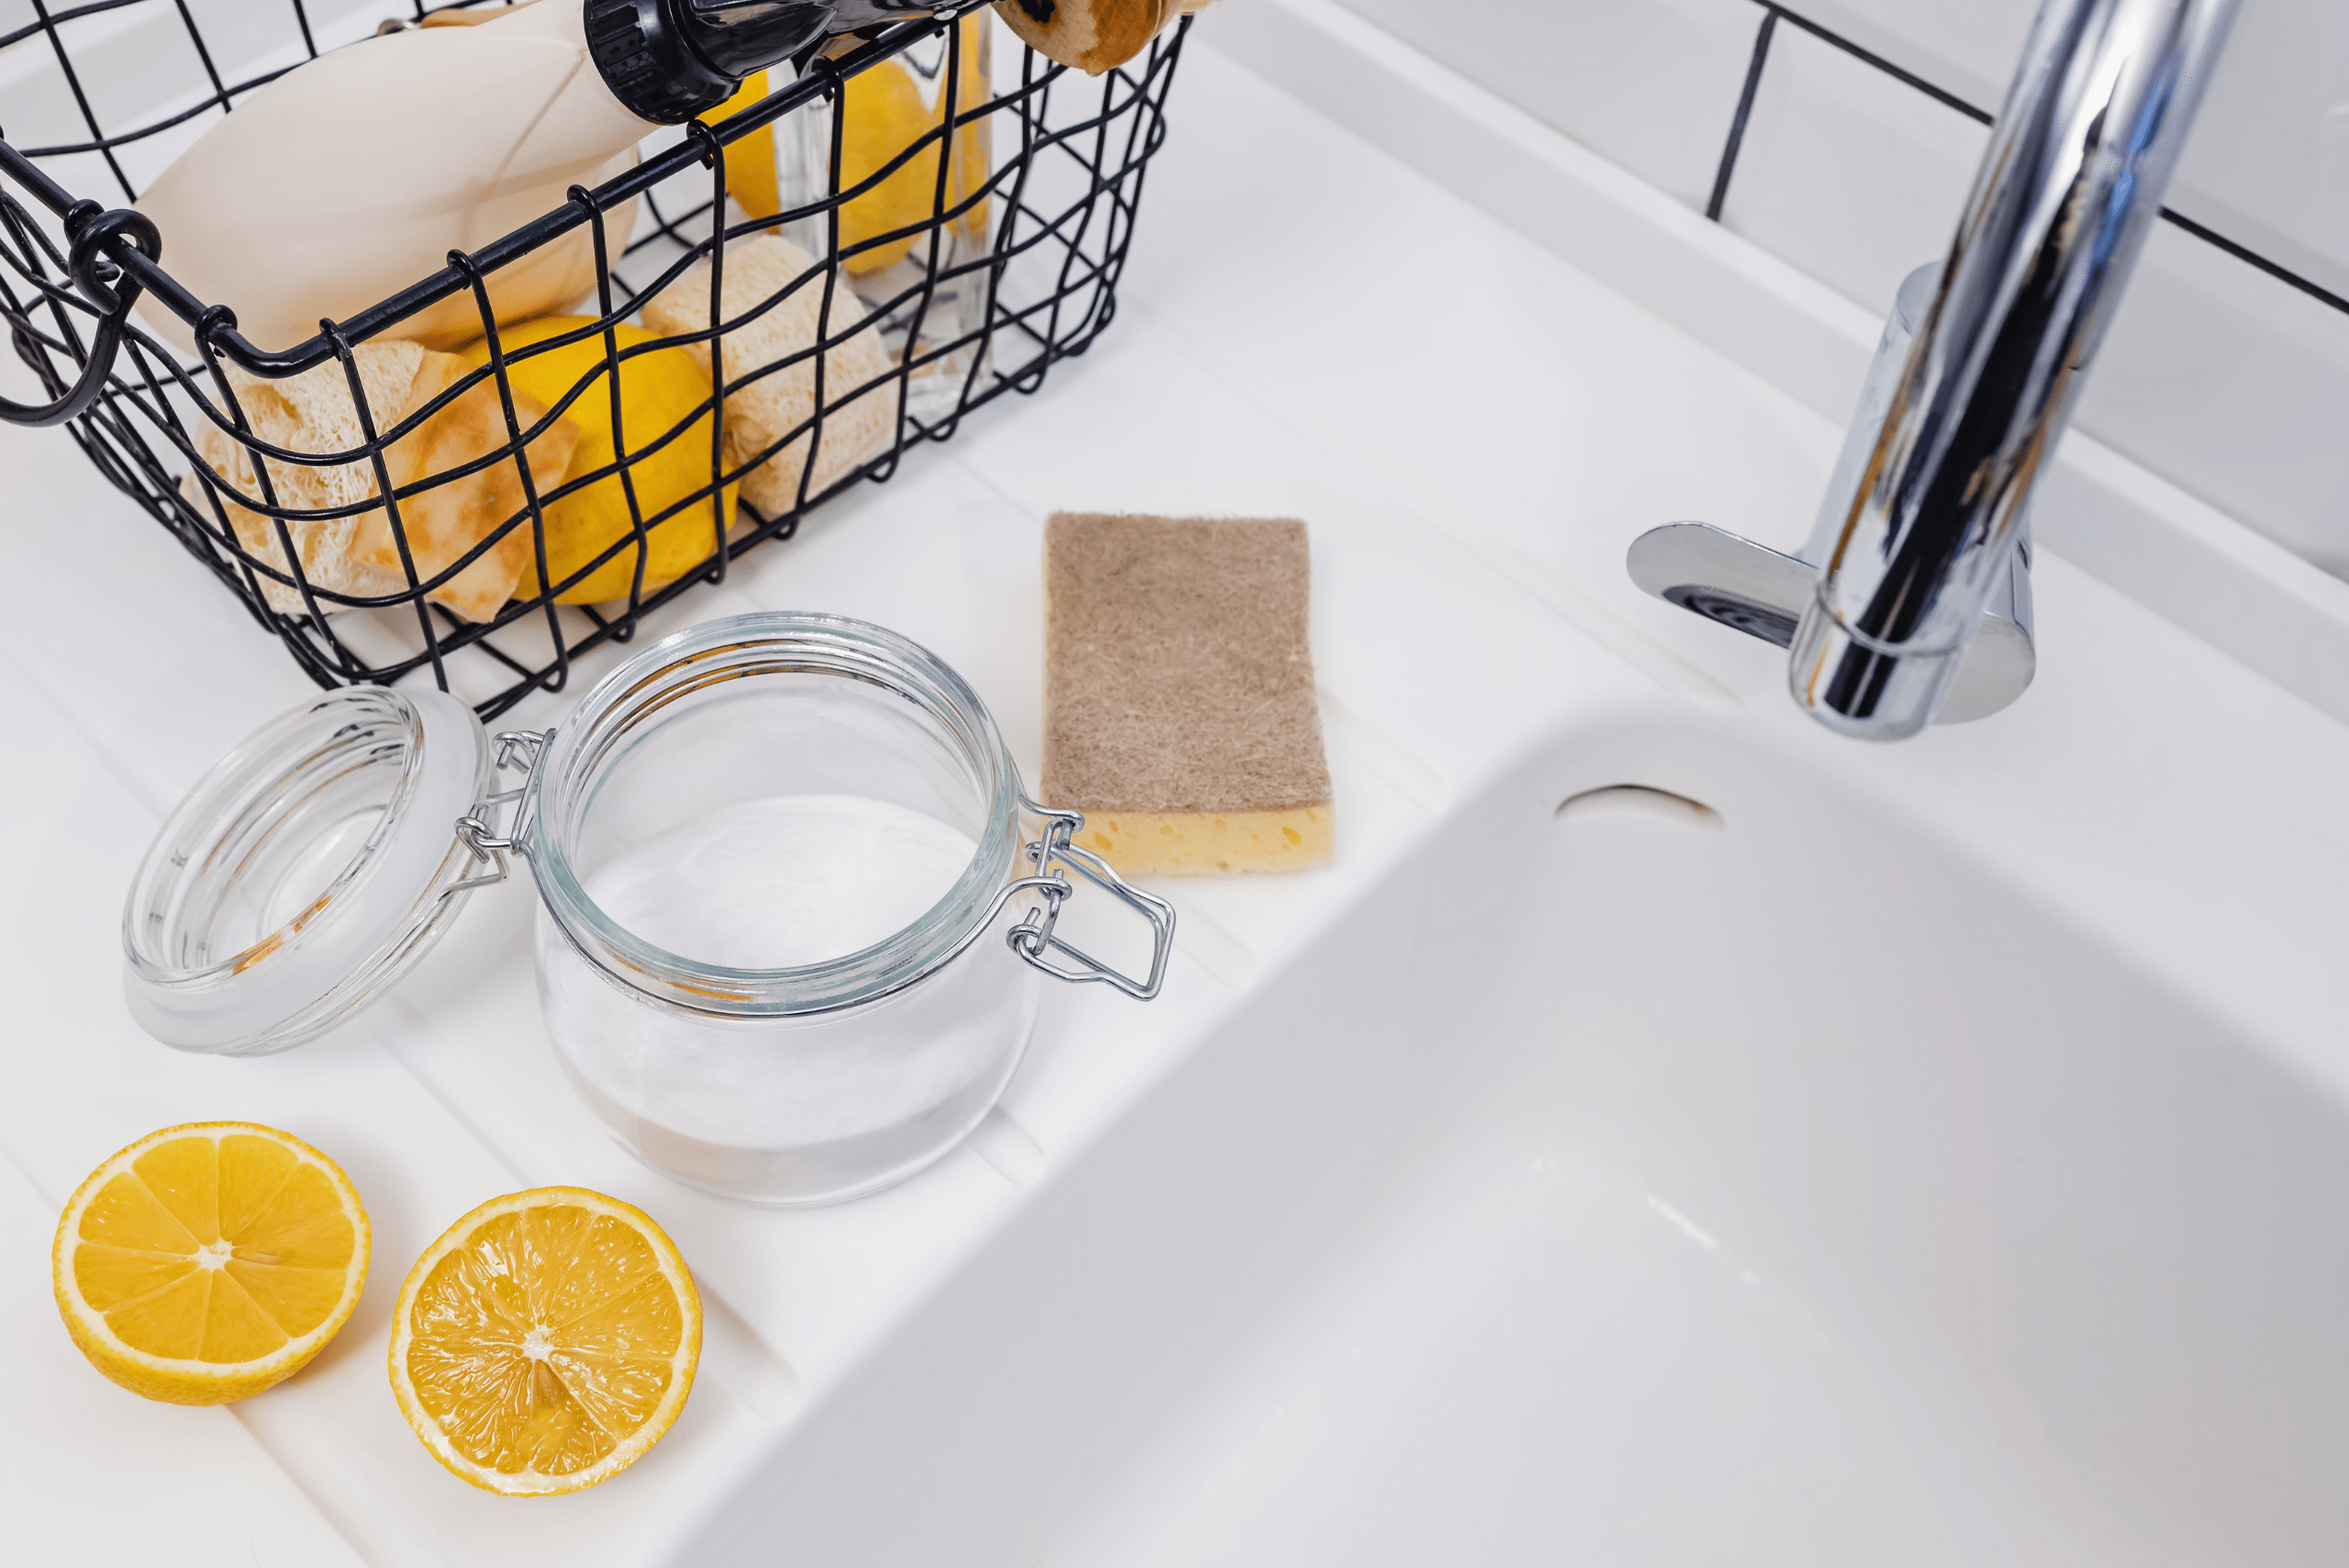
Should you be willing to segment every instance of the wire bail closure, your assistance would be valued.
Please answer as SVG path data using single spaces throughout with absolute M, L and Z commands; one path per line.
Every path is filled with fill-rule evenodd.
M 1022 890 L 1039 894 L 1043 900 L 1007 932 L 1007 944 L 1027 962 L 1052 977 L 1074 984 L 1102 982 L 1138 1000 L 1152 1000 L 1162 990 L 1170 958 L 1176 915 L 1171 903 L 1127 884 L 1104 860 L 1071 842 L 1085 822 L 1082 813 L 1042 806 L 1027 797 L 1023 787 L 1018 794 L 1022 811 L 1044 819 L 1043 837 L 1023 848 L 1035 873 L 1008 884 L 987 918 Z M 1075 889 L 1057 867 L 1065 865 L 1144 917 L 1152 929 L 1152 955 L 1147 978 L 1140 982 L 1092 957 L 1053 933 L 1063 905 Z M 1047 954 L 1063 954 L 1069 963 L 1055 963 Z
M 538 762 L 555 732 L 551 728 L 543 731 L 521 730 L 501 731 L 494 737 L 495 770 L 513 770 L 524 774 L 523 784 L 488 795 L 455 824 L 455 840 L 470 851 L 477 862 L 492 868 L 450 886 L 442 897 L 503 883 L 511 873 L 507 853 L 529 854 L 521 840 L 522 809 L 520 803 L 529 792 Z M 513 803 L 517 810 L 511 829 L 502 837 L 495 830 L 493 819 L 500 807 Z

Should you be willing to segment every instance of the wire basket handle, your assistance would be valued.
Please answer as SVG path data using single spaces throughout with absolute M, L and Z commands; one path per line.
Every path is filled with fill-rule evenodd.
M 97 400 L 112 373 L 129 312 L 140 290 L 139 283 L 106 253 L 108 245 L 119 239 L 152 261 L 160 258 L 162 240 L 155 225 L 144 215 L 130 209 L 106 210 L 87 200 L 68 206 L 61 217 L 70 242 L 69 269 L 73 282 L 100 313 L 95 333 L 78 382 L 50 404 L 22 404 L 0 395 L 0 421 L 39 428 L 67 423 L 87 411 Z M 45 185 L 62 202 L 71 198 L 20 154 L 0 143 L 0 155 L 8 174 L 29 186 Z

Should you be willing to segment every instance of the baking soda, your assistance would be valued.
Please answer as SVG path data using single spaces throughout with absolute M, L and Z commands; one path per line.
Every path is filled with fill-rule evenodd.
M 985 1115 L 1016 1067 L 1035 1021 L 1036 973 L 1006 948 L 997 929 L 897 994 L 828 1014 L 709 1018 L 658 1007 L 587 965 L 541 909 L 538 944 L 542 1003 L 558 1054 L 599 1117 L 655 1167 L 712 1190 L 771 1201 L 808 1201 L 868 1189 L 933 1160 Z M 584 878 L 585 892 L 608 917 L 643 940 L 698 964 L 734 969 L 797 968 L 854 954 L 917 923 L 946 895 L 978 854 L 974 840 L 952 826 L 896 805 L 860 796 L 807 795 L 764 798 L 731 806 L 629 848 Z
M 885 801 L 851 795 L 810 795 L 754 799 L 726 808 L 648 840 L 598 869 L 584 884 L 589 897 L 618 924 L 646 941 L 698 963 L 740 970 L 804 967 L 852 954 L 913 925 L 950 890 L 977 852 L 973 839 L 938 819 Z

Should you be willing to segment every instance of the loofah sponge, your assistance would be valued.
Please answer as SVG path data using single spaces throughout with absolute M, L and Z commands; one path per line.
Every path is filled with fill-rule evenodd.
M 1334 836 L 1330 782 L 1323 751 L 1308 642 L 1308 544 L 1306 525 L 1294 519 L 1219 519 L 1058 514 L 1047 523 L 1045 556 L 1047 602 L 1046 704 L 1042 789 L 1046 802 L 1086 813 L 1081 842 L 1129 874 L 1198 874 L 1305 869 L 1330 862 Z
M 341 363 L 329 361 L 284 381 L 264 381 L 231 365 L 226 373 L 256 438 L 289 450 L 322 454 L 355 450 L 364 439 Z M 355 559 L 351 550 L 360 526 L 356 515 L 334 518 L 291 520 L 284 525 L 307 579 L 315 587 L 359 596 L 398 593 L 405 580 Z M 265 466 L 279 506 L 317 511 L 363 502 L 378 493 L 371 463 L 310 466 L 270 459 Z M 370 409 L 380 421 L 389 409 L 405 412 L 417 371 L 429 350 L 410 341 L 363 344 L 353 352 Z M 197 455 L 236 493 L 261 499 L 250 452 L 208 420 L 196 425 Z M 273 520 L 239 505 L 225 491 L 218 498 L 239 543 L 250 554 L 291 575 Z M 308 609 L 296 588 L 267 577 L 258 578 L 267 603 L 274 611 L 299 616 Z M 181 480 L 182 492 L 203 517 L 213 517 L 204 482 L 192 473 Z
M 408 495 L 399 503 L 401 530 L 419 583 L 440 573 L 529 505 L 515 464 L 510 459 Z M 510 440 L 496 382 L 487 377 L 459 395 L 392 448 L 386 457 L 395 494 L 426 475 L 453 473 Z M 524 520 L 429 596 L 470 621 L 492 620 L 535 561 L 532 526 Z M 541 497 L 561 484 L 583 436 L 579 426 L 567 417 L 557 419 L 524 449 L 533 487 Z M 406 580 L 387 512 L 378 509 L 362 515 L 351 551 L 359 561 Z M 470 371 L 469 361 L 455 355 L 429 352 L 411 386 L 409 412 L 423 406 Z M 546 406 L 513 387 L 517 421 L 525 433 L 545 417 Z
M 290 451 L 323 456 L 358 450 L 366 439 L 341 363 L 331 361 L 288 379 L 265 381 L 229 365 L 227 374 L 256 439 Z M 419 582 L 440 573 L 523 508 L 519 480 L 509 461 L 423 490 L 400 501 L 401 521 Z M 306 579 L 317 589 L 356 596 L 389 596 L 408 585 L 385 513 L 381 505 L 345 516 L 285 521 Z M 507 441 L 495 384 L 484 381 L 440 409 L 385 450 L 385 466 L 395 492 L 473 462 Z M 352 356 L 376 430 L 386 432 L 449 387 L 468 367 L 462 359 L 401 339 L 357 346 Z M 262 499 L 250 452 L 221 428 L 206 420 L 196 428 L 196 452 L 225 485 L 215 492 L 241 547 L 257 559 L 290 573 L 275 520 L 239 504 L 236 495 Z M 264 459 L 277 506 L 325 512 L 377 500 L 379 490 L 372 461 L 315 465 Z M 525 524 L 429 595 L 466 618 L 484 622 L 509 598 L 532 547 Z M 528 448 L 533 481 L 542 493 L 559 483 L 579 433 L 565 417 Z M 298 617 L 309 609 L 295 587 L 265 576 L 258 578 L 270 608 Z M 206 480 L 192 473 L 181 478 L 181 493 L 203 517 L 213 517 Z M 526 429 L 545 417 L 546 407 L 517 392 L 515 411 Z
M 728 439 L 745 458 L 765 450 L 808 422 L 815 414 L 817 318 L 826 292 L 815 258 L 780 236 L 767 234 L 727 248 L 719 308 L 724 322 L 738 321 L 804 278 L 796 291 L 724 336 L 723 384 L 782 364 L 735 391 L 724 400 Z M 807 494 L 812 497 L 887 448 L 895 435 L 898 395 L 889 354 L 876 320 L 824 352 L 824 401 L 829 408 Z M 804 430 L 741 480 L 741 497 L 771 518 L 798 506 L 801 477 L 808 469 L 809 431 Z M 707 266 L 679 277 L 642 306 L 644 325 L 663 338 L 707 331 L 711 325 Z M 848 332 L 868 309 L 842 278 L 833 280 L 827 333 Z M 701 340 L 685 346 L 707 370 L 710 345 Z M 838 407 L 841 398 L 867 385 L 873 389 Z

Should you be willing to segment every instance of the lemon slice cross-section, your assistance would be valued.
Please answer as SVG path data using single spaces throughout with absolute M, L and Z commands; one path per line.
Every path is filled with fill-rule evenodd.
M 460 1219 L 418 1259 L 404 1284 L 394 1312 L 388 1373 L 400 1409 L 429 1451 L 463 1480 L 503 1496 L 540 1496 L 576 1491 L 608 1479 L 646 1452 L 673 1426 L 690 1391 L 701 1344 L 701 1308 L 692 1275 L 671 1240 L 645 1213 L 624 1202 L 580 1188 L 549 1186 L 490 1200 Z
M 365 1281 L 370 1244 L 369 1220 L 347 1175 L 319 1151 L 283 1131 L 247 1122 L 184 1124 L 157 1131 L 119 1151 L 92 1173 L 66 1206 L 53 1244 L 52 1282 L 58 1307 L 75 1343 L 104 1375 L 149 1398 L 181 1404 L 216 1404 L 246 1397 L 289 1377 L 314 1357 L 351 1318 Z

